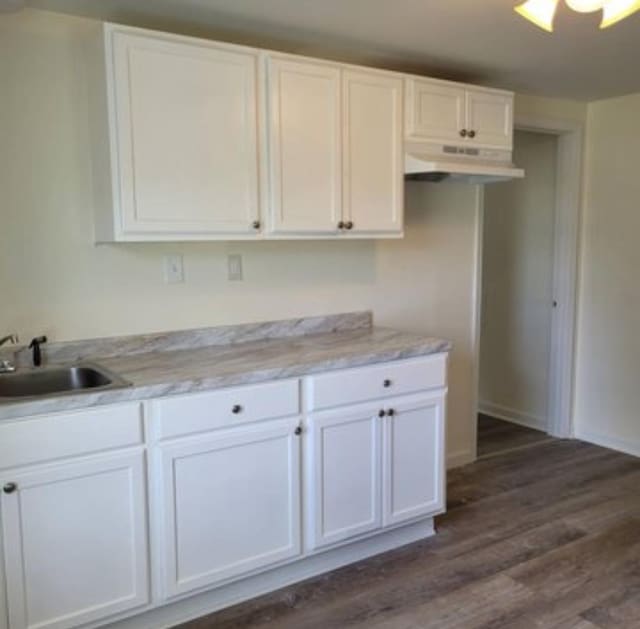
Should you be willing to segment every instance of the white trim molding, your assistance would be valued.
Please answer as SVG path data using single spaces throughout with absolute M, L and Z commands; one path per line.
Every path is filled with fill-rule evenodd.
M 533 429 L 545 432 L 547 431 L 547 422 L 545 418 L 530 414 L 505 406 L 486 401 L 480 401 L 478 405 L 479 414 L 480 413 Z
M 634 456 L 640 457 L 640 442 L 633 440 L 619 438 L 593 431 L 583 430 L 578 426 L 575 431 L 575 438 L 599 446 Z
M 558 168 L 556 182 L 556 207 L 554 231 L 553 297 L 554 305 L 552 316 L 550 352 L 547 432 L 555 437 L 566 438 L 574 436 L 573 413 L 575 378 L 575 344 L 580 223 L 581 219 L 581 194 L 582 186 L 584 125 L 575 121 L 526 115 L 516 115 L 515 124 L 517 129 L 558 136 Z
M 567 438 L 574 436 L 573 414 L 575 379 L 575 346 L 579 245 L 579 234 L 581 219 L 581 195 L 582 185 L 584 124 L 572 121 L 515 113 L 515 129 L 558 136 L 558 162 L 556 192 L 556 205 L 554 233 L 553 310 L 551 326 L 548 405 L 548 417 L 543 430 L 556 437 Z M 474 381 L 477 410 L 481 407 L 478 397 L 479 381 L 479 356 L 480 348 L 479 333 L 481 321 L 480 302 L 482 279 L 482 222 L 480 222 L 479 244 L 477 248 L 476 271 L 476 306 L 474 330 L 474 359 L 476 363 Z M 518 415 L 510 415 L 507 419 L 517 422 Z
M 447 455 L 446 462 L 447 471 L 448 470 L 461 467 L 474 462 L 477 458 L 475 450 L 464 450 L 453 452 Z

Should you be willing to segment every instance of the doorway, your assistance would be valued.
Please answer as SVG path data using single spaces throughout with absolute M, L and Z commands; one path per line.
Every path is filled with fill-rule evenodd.
M 526 178 L 485 187 L 483 229 L 478 412 L 478 457 L 532 446 L 549 439 L 551 392 L 550 371 L 553 330 L 555 237 L 559 142 L 558 135 L 517 129 L 514 135 L 514 162 L 526 172 Z

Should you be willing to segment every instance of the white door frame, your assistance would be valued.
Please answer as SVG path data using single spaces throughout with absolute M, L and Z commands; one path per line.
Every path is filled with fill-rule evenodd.
M 552 288 L 552 299 L 556 305 L 552 311 L 550 352 L 548 414 L 547 432 L 554 437 L 568 438 L 574 435 L 573 422 L 575 342 L 580 220 L 583 158 L 583 125 L 577 122 L 515 113 L 515 129 L 553 135 L 558 137 L 558 150 L 554 236 L 554 258 Z M 484 212 L 483 197 L 483 188 L 479 187 L 477 230 L 475 296 L 473 342 L 474 348 L 474 405 L 475 413 L 473 419 L 474 447 L 477 447 L 477 415 L 479 403 L 479 362 L 481 314 L 483 237 L 482 233 Z

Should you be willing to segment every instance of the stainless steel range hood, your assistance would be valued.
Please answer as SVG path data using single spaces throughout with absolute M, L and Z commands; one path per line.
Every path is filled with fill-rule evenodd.
M 523 178 L 525 174 L 524 170 L 515 167 L 511 160 L 511 151 L 489 150 L 443 145 L 415 144 L 407 146 L 407 151 L 405 155 L 405 179 L 410 180 L 438 182 L 442 181 L 463 182 L 473 184 L 481 184 L 501 182 L 517 178 Z

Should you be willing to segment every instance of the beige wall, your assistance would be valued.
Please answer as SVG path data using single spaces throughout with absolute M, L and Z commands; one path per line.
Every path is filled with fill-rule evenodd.
M 480 342 L 480 405 L 481 411 L 544 429 L 547 424 L 549 353 L 551 330 L 555 199 L 558 139 L 553 135 L 516 131 L 514 159 L 527 172 L 524 179 L 487 187 L 485 194 L 482 289 L 482 322 Z
M 575 425 L 577 437 L 640 454 L 640 247 L 638 243 L 640 232 L 640 181 L 639 158 L 640 136 L 640 93 L 624 97 L 592 103 L 589 107 L 587 134 L 585 204 L 583 227 L 577 358 Z
M 406 238 L 400 241 L 162 244 L 93 246 L 91 156 L 88 125 L 87 78 L 83 58 L 83 39 L 92 27 L 86 20 L 33 11 L 0 17 L 0 138 L 0 185 L 2 204 L 0 255 L 0 332 L 17 331 L 25 339 L 42 332 L 57 340 L 154 331 L 366 309 L 373 309 L 377 323 L 449 338 L 456 344 L 451 360 L 448 449 L 455 461 L 469 460 L 473 451 L 473 292 L 477 216 L 476 189 L 468 185 L 407 184 Z M 167 286 L 162 281 L 161 255 L 175 252 L 184 254 L 186 283 Z M 226 254 L 234 251 L 244 255 L 245 282 L 226 281 Z
M 516 126 L 518 123 L 518 118 L 524 116 L 535 116 L 539 118 L 556 119 L 564 120 L 582 124 L 586 122 L 587 112 L 587 103 L 563 99 L 557 99 L 525 94 L 517 94 L 515 100 L 515 106 Z

